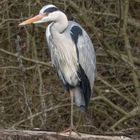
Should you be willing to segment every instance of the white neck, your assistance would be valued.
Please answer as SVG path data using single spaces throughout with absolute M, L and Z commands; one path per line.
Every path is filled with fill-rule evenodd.
M 51 28 L 53 29 L 51 30 L 54 30 L 60 33 L 61 33 L 67 28 L 68 24 L 68 20 L 66 16 L 63 12 L 59 11 L 56 13 L 55 12 L 56 15 L 51 15 L 55 17 L 56 16 L 56 19 L 55 19 L 53 24 Z

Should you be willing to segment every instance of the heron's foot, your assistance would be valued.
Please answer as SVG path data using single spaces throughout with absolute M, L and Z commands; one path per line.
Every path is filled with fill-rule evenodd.
M 79 136 L 81 136 L 79 132 L 76 130 L 75 126 L 70 126 L 70 127 L 63 131 L 62 133 L 68 133 L 69 131 L 69 135 L 71 138 L 71 134 L 74 133 L 78 135 Z

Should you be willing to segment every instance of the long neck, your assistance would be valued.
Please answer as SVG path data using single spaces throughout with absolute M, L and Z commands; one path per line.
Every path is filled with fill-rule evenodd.
M 57 32 L 61 33 L 67 28 L 68 24 L 68 20 L 66 16 L 63 12 L 59 12 L 58 18 L 57 19 L 54 23 L 52 27 L 52 29 L 56 31 Z

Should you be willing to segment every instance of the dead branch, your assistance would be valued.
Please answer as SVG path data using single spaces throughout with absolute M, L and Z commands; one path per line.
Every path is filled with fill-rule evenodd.
M 48 63 L 36 60 L 32 59 L 22 56 L 21 55 L 21 59 L 22 59 L 29 62 L 33 62 L 34 63 L 43 65 L 48 67 L 52 67 L 50 63 Z M 6 50 L 0 48 L 0 51 L 6 54 L 10 55 L 14 57 L 18 57 L 17 53 L 13 53 Z
M 71 136 L 69 136 L 69 133 L 60 133 L 54 132 L 42 131 L 38 131 L 22 130 L 6 130 L 2 129 L 4 130 L 0 130 L 0 140 L 8 140 L 6 139 L 15 140 L 15 139 L 22 140 L 36 140 L 34 139 L 39 140 L 67 140 L 71 139 L 69 140 L 132 140 L 131 138 L 124 136 L 115 136 L 99 135 L 91 135 L 82 133 L 78 133 L 81 135 L 79 137 L 76 133 L 72 132 Z
M 70 105 L 71 104 L 65 104 L 63 105 L 59 105 L 51 107 L 42 111 L 32 115 L 33 116 L 30 116 L 25 119 L 15 123 L 11 128 L 13 128 L 17 126 L 22 123 L 24 123 L 24 122 L 33 118 L 37 116 L 42 115 L 42 114 L 50 111 L 55 110 L 59 108 L 66 107 Z
M 113 131 L 115 127 L 116 127 L 121 123 L 127 120 L 128 119 L 129 119 L 136 116 L 137 115 L 139 115 L 140 111 L 138 106 L 136 107 L 132 110 L 132 111 L 128 113 L 114 124 L 111 128 Z

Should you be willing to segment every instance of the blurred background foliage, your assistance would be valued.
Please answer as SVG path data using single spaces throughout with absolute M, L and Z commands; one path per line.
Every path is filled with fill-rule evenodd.
M 51 64 L 45 37 L 45 25 L 31 25 L 24 27 L 18 27 L 19 23 L 27 18 L 37 14 L 43 5 L 51 4 L 55 5 L 65 12 L 69 19 L 80 23 L 86 30 L 89 34 L 95 47 L 97 58 L 97 75 L 95 85 L 93 89 L 93 95 L 88 110 L 87 114 L 81 114 L 75 106 L 74 111 L 74 121 L 78 131 L 92 134 L 99 133 L 111 133 L 140 134 L 140 52 L 140 0 L 11 0 L 1 0 L 0 3 L 0 128 L 31 129 L 36 129 L 52 131 L 61 131 L 68 127 L 70 123 L 70 101 L 69 94 L 64 91 L 62 83 L 59 80 Z

